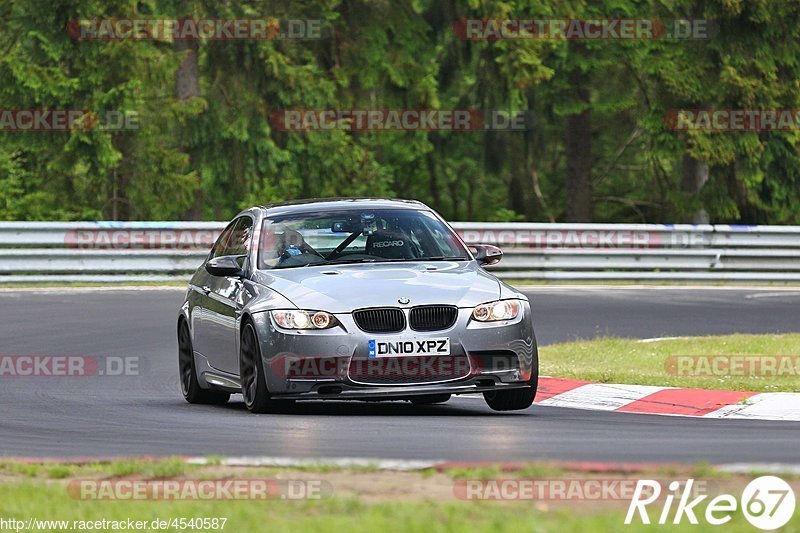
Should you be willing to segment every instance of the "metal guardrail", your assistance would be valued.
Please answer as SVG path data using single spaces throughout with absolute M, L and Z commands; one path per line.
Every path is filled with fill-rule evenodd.
M 657 225 L 499 223 L 464 222 L 451 224 L 468 244 L 479 243 L 496 244 L 505 250 L 503 262 L 489 268 L 500 277 L 511 280 L 721 282 L 800 282 L 800 226 Z M 219 222 L 0 222 L 0 283 L 93 281 L 97 282 L 182 280 L 201 263 L 211 245 L 226 223 Z

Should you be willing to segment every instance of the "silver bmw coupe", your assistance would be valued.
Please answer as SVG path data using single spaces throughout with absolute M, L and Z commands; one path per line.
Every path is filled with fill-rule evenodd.
M 502 411 L 529 408 L 535 397 L 538 379 L 538 355 L 528 298 L 481 268 L 499 261 L 503 252 L 491 245 L 467 245 L 436 212 L 418 201 L 346 198 L 298 201 L 250 208 L 238 214 L 220 235 L 206 259 L 192 277 L 177 322 L 180 381 L 183 394 L 188 403 L 219 404 L 227 402 L 232 393 L 242 393 L 246 408 L 254 413 L 285 412 L 297 400 L 405 400 L 417 404 L 443 403 L 455 394 L 482 394 L 491 409 Z

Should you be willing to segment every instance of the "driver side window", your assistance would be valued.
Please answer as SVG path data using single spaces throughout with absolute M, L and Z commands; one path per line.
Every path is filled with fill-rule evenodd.
M 247 216 L 243 216 L 235 221 L 225 229 L 218 239 L 212 251 L 210 258 L 231 255 L 246 255 L 249 251 L 252 240 L 253 220 Z

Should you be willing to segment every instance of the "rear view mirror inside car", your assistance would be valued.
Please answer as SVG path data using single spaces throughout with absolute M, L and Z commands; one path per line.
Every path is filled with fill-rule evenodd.
M 352 233 L 361 230 L 362 226 L 359 220 L 352 218 L 347 218 L 349 219 L 334 222 L 331 227 L 331 231 L 334 233 Z

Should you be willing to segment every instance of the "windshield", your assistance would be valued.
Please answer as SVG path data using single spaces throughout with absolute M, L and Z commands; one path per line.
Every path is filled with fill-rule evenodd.
M 431 212 L 405 209 L 382 209 L 354 210 L 319 213 L 305 213 L 276 216 L 265 219 L 262 228 L 258 261 L 260 269 L 270 269 L 332 264 L 431 260 L 469 260 L 468 252 L 452 230 Z

